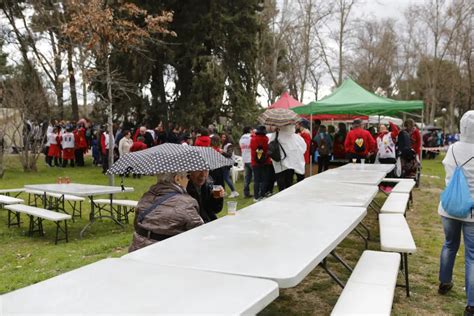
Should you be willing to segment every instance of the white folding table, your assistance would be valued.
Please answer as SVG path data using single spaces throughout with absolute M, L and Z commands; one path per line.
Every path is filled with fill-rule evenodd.
M 378 187 L 374 185 L 364 185 L 348 183 L 340 183 L 333 181 L 329 181 L 318 179 L 307 178 L 286 189 L 271 196 L 268 200 L 281 201 L 300 200 L 318 203 L 330 204 L 344 206 L 362 207 L 367 208 L 378 192 Z
M 362 184 L 371 185 L 378 185 L 386 175 L 386 172 L 372 171 L 366 171 L 354 170 L 337 168 L 335 169 L 331 169 L 318 174 L 307 179 L 311 181 L 324 180 L 333 181 L 345 183 Z
M 101 218 L 110 218 L 118 224 L 118 225 L 123 226 L 113 215 L 112 210 L 110 216 L 96 216 L 95 211 L 96 205 L 94 202 L 93 197 L 99 195 L 108 195 L 112 204 L 114 194 L 126 192 L 132 192 L 134 189 L 130 187 L 126 187 L 95 185 L 72 183 L 67 184 L 47 184 L 25 185 L 25 189 L 35 190 L 44 192 L 43 203 L 46 203 L 46 192 L 61 194 L 64 198 L 64 195 L 73 195 L 77 196 L 88 197 L 91 203 L 90 222 L 81 230 L 80 235 L 82 237 L 87 228 L 91 226 L 96 219 Z M 64 199 L 62 199 L 62 203 L 64 204 Z
M 352 163 L 348 163 L 336 169 L 350 170 L 367 171 L 375 171 L 384 172 L 387 174 L 391 172 L 395 167 L 395 164 L 366 164 Z
M 295 286 L 321 262 L 359 223 L 366 215 L 366 208 L 346 207 L 309 202 L 300 200 L 294 201 L 275 201 L 265 200 L 245 208 L 233 216 L 227 216 L 126 255 L 122 258 L 155 264 L 263 278 L 274 280 L 283 288 Z
M 105 259 L 30 286 L 0 296 L 0 315 L 29 315 L 33 314 L 56 315 L 74 314 L 79 315 L 120 315 L 195 314 L 219 315 L 226 314 L 256 314 L 271 302 L 278 296 L 278 285 L 272 281 L 224 274 L 147 264 L 123 259 Z

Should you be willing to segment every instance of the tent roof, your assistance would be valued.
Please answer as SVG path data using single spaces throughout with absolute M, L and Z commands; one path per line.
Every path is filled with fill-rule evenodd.
M 318 101 L 313 101 L 306 105 L 292 108 L 297 114 L 346 114 L 363 115 L 382 114 L 386 115 L 395 114 L 404 111 L 414 111 L 423 109 L 423 101 L 419 100 L 415 101 L 400 101 L 378 96 L 364 89 L 351 79 L 348 78 L 331 94 Z
M 304 104 L 295 99 L 287 92 L 283 92 L 279 99 L 274 103 L 267 108 L 269 109 L 282 108 L 286 109 L 291 108 Z

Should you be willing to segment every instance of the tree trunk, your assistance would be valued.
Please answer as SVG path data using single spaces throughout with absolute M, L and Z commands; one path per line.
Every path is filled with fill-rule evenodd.
M 110 54 L 107 54 L 106 61 L 106 79 L 107 83 L 108 105 L 107 109 L 108 115 L 108 122 L 109 144 L 109 152 L 108 156 L 109 168 L 111 167 L 114 161 L 114 148 L 113 121 L 113 114 L 112 109 L 113 111 L 112 94 L 112 82 L 110 68 Z M 109 181 L 109 185 L 112 186 L 114 185 L 114 175 L 108 175 Z
M 163 76 L 164 65 L 161 61 L 157 61 L 153 67 L 152 76 L 151 88 L 152 100 L 152 108 L 159 116 L 155 118 L 159 121 L 157 122 L 161 121 L 167 126 L 169 118 L 167 106 L 165 86 Z
M 2 179 L 4 174 L 4 137 L 4 133 L 1 129 L 0 132 L 0 179 Z
M 71 44 L 68 44 L 67 52 L 68 58 L 67 64 L 68 68 L 69 80 L 70 88 L 71 100 L 72 118 L 77 122 L 79 119 L 79 114 L 78 103 L 76 87 L 76 81 L 74 69 L 73 64 L 73 50 Z

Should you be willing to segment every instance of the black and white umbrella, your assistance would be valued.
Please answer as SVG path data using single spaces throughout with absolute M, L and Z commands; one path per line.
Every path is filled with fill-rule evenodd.
M 126 154 L 113 164 L 111 168 L 106 172 L 109 174 L 126 174 L 130 173 L 146 175 L 153 175 L 161 173 L 169 173 L 216 169 L 221 167 L 233 165 L 233 161 L 223 156 L 211 148 L 207 147 L 198 147 L 167 143 L 140 151 Z

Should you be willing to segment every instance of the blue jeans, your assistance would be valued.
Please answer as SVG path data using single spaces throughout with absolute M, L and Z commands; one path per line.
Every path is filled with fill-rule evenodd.
M 253 175 L 251 164 L 249 163 L 245 163 L 244 166 L 244 196 L 246 197 L 250 196 L 250 184 L 252 180 L 252 173 Z
M 225 182 L 229 187 L 231 190 L 231 192 L 234 192 L 235 190 L 235 188 L 231 178 L 230 177 L 230 168 L 226 167 L 224 167 L 223 170 L 223 177 Z
M 465 253 L 465 286 L 468 306 L 474 306 L 474 222 L 466 222 L 445 217 L 441 217 L 445 236 L 445 241 L 443 245 L 440 257 L 440 264 L 439 281 L 442 283 L 451 283 L 455 258 L 460 245 L 461 231 L 464 237 Z

